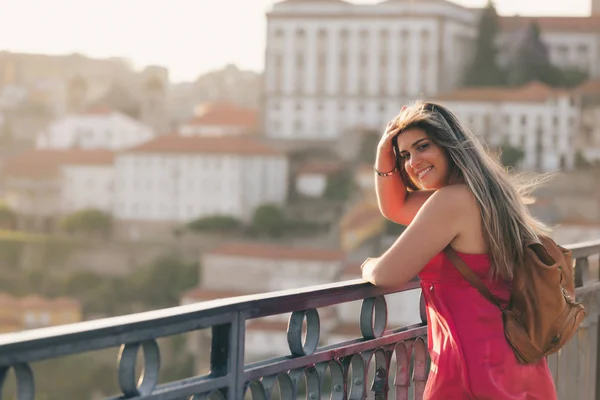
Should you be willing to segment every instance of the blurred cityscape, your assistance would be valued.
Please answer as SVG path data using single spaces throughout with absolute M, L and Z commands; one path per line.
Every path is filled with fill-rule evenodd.
M 502 163 L 520 173 L 560 172 L 534 193 L 533 214 L 555 228 L 555 240 L 566 244 L 600 236 L 600 0 L 591 0 L 589 17 L 499 16 L 493 4 L 472 9 L 444 0 L 387 0 L 369 5 L 340 0 L 283 0 L 268 8 L 264 70 L 259 73 L 229 65 L 199 76 L 194 82 L 173 83 L 166 67 L 152 64 L 138 70 L 123 58 L 92 58 L 81 54 L 49 55 L 0 51 L 0 334 L 222 298 L 359 278 L 363 258 L 382 252 L 404 229 L 384 219 L 377 209 L 372 168 L 376 145 L 385 125 L 406 104 L 419 99 L 441 102 L 455 112 L 492 151 L 501 151 Z M 37 385 L 46 398 L 84 398 L 91 389 L 99 397 L 115 392 L 115 377 L 103 367 L 115 359 L 111 357 L 93 357 L 44 366 Z M 246 356 L 252 361 L 287 353 L 286 315 L 253 320 L 247 326 Z M 206 370 L 206 337 L 201 330 L 185 338 L 171 338 L 163 354 L 171 380 Z M 358 336 L 359 328 L 353 322 L 361 304 L 349 303 L 321 310 L 323 343 L 335 343 Z M 391 295 L 389 323 L 397 327 L 418 320 L 418 292 Z M 57 375 L 72 376 L 72 382 L 57 384 Z

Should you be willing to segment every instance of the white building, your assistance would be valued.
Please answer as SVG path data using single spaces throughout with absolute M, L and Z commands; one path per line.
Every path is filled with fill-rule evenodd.
M 573 94 L 567 91 L 554 89 L 537 81 L 517 88 L 505 87 L 481 87 L 460 89 L 443 95 L 438 96 L 436 100 L 448 107 L 477 135 L 492 146 L 500 145 L 506 143 L 513 147 L 523 149 L 525 154 L 520 166 L 523 170 L 554 171 L 561 169 L 571 169 L 574 165 L 577 148 L 576 140 L 580 118 L 580 110 Z
M 361 128 L 381 130 L 403 105 L 418 98 L 426 98 L 455 89 L 460 86 L 473 55 L 481 9 L 467 8 L 445 0 L 404 1 L 386 0 L 373 4 L 354 4 L 341 0 L 286 0 L 275 4 L 267 16 L 267 44 L 264 73 L 265 101 L 264 127 L 268 137 L 287 141 L 332 140 L 351 129 Z M 592 0 L 592 17 L 536 17 L 542 29 L 542 40 L 548 45 L 551 59 L 559 67 L 580 69 L 594 76 L 600 76 L 600 0 Z M 499 39 L 499 63 L 505 63 L 515 36 L 529 25 L 529 18 L 500 17 L 501 32 Z
M 344 267 L 345 253 L 339 250 L 281 246 L 268 243 L 240 242 L 222 244 L 202 256 L 199 280 L 203 286 L 182 295 L 181 304 L 188 304 L 198 302 L 302 287 L 336 282 Z M 245 352 L 249 359 L 258 359 L 290 353 L 285 335 L 289 314 L 280 314 L 264 318 L 248 320 L 247 325 Z M 319 309 L 323 336 L 338 323 L 334 307 Z M 195 354 L 197 340 L 190 340 L 191 350 Z
M 344 167 L 340 162 L 334 161 L 323 161 L 311 160 L 304 163 L 296 172 L 295 184 L 296 192 L 304 196 L 315 198 L 321 197 L 324 195 L 327 188 L 328 181 L 331 176 L 341 171 Z
M 227 215 L 247 220 L 258 206 L 267 203 L 282 204 L 286 199 L 288 184 L 288 161 L 284 154 L 262 143 L 256 138 L 247 136 L 235 137 L 209 137 L 166 135 L 117 154 L 115 162 L 115 218 L 126 221 L 171 222 L 187 222 L 197 218 L 215 215 Z
M 590 78 L 600 77 L 600 16 L 600 12 L 590 17 L 504 17 L 500 19 L 502 31 L 498 39 L 499 51 L 500 49 L 498 63 L 503 66 L 508 62 L 507 58 L 510 53 L 510 48 L 515 45 L 515 41 L 526 27 L 535 21 L 540 28 L 542 42 L 546 45 L 551 63 L 562 69 L 575 70 L 586 72 Z
M 39 134 L 36 141 L 36 149 L 70 149 L 74 148 L 89 149 L 101 149 L 120 150 L 140 144 L 149 140 L 154 136 L 153 131 L 146 125 L 128 116 L 118 112 L 107 110 L 97 110 L 82 114 L 73 114 L 57 119 Z
M 76 149 L 58 150 L 38 149 L 24 153 L 7 160 L 2 172 L 2 180 L 7 202 L 11 208 L 26 219 L 31 219 L 25 224 L 40 227 L 40 221 L 47 229 L 63 215 L 79 210 L 90 208 L 96 208 L 106 212 L 112 212 L 113 194 L 112 190 L 113 172 L 112 164 L 113 152 L 106 150 L 88 150 Z
M 182 136 L 235 136 L 245 134 L 255 133 L 258 122 L 258 111 L 255 109 L 248 108 L 226 103 L 219 103 L 215 104 L 204 104 L 200 106 L 195 110 L 196 116 L 182 125 L 179 131 Z
M 106 150 L 95 150 L 91 151 L 87 151 L 87 157 L 81 159 L 76 162 L 71 162 L 67 161 L 62 168 L 61 203 L 63 213 L 67 214 L 79 210 L 93 208 L 112 214 L 114 201 L 114 156 L 113 152 Z
M 295 140 L 318 139 L 330 140 L 338 137 L 341 132 L 359 125 L 379 129 L 409 100 L 425 95 L 431 95 L 457 87 L 464 71 L 472 57 L 473 43 L 476 36 L 479 10 L 465 8 L 447 1 L 415 2 L 390 0 L 370 5 L 351 4 L 345 1 L 290 0 L 276 3 L 267 15 L 267 45 L 265 67 L 265 127 L 267 136 L 278 139 Z

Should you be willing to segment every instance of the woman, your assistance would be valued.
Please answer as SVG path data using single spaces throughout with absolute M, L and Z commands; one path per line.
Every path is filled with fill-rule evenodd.
M 399 288 L 418 274 L 427 305 L 428 337 L 431 366 L 424 399 L 478 400 L 556 400 L 556 390 L 545 359 L 534 365 L 520 365 L 504 335 L 501 312 L 465 280 L 442 251 L 449 245 L 468 264 L 498 298 L 506 303 L 510 295 L 510 283 L 515 265 L 519 265 L 524 258 L 523 243 L 536 238 L 538 233 L 545 233 L 545 227 L 530 216 L 518 186 L 512 183 L 509 175 L 498 162 L 489 156 L 473 134 L 463 126 L 452 113 L 440 105 L 429 103 L 419 103 L 403 108 L 399 116 L 389 124 L 379 144 L 375 165 L 377 194 L 380 211 L 388 219 L 408 227 L 396 242 L 380 257 L 367 260 L 363 266 L 363 278 L 377 286 Z

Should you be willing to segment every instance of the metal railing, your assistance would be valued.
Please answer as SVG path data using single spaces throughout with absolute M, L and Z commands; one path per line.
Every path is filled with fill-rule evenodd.
M 30 363 L 102 349 L 120 347 L 115 373 L 121 392 L 110 398 L 162 399 L 295 399 L 301 394 L 308 399 L 387 399 L 391 389 L 396 399 L 422 398 L 428 372 L 425 316 L 421 305 L 421 323 L 397 329 L 387 329 L 387 308 L 384 295 L 397 291 L 385 290 L 357 280 L 300 289 L 211 301 L 149 312 L 80 323 L 0 335 L 0 391 L 10 368 L 15 373 L 17 400 L 33 400 L 35 396 L 34 376 Z M 600 289 L 597 273 L 592 273 L 589 260 L 591 256 L 600 254 L 600 241 L 570 245 L 576 260 L 577 297 L 587 306 L 588 315 L 577 336 L 562 350 L 548 359 L 561 399 L 593 400 L 597 398 L 599 377 L 598 358 L 598 318 L 597 295 Z M 201 329 L 211 329 L 210 373 L 158 385 L 161 363 L 161 354 L 157 339 Z M 287 336 L 290 354 L 255 363 L 245 363 L 246 320 L 289 313 Z M 318 309 L 358 300 L 363 300 L 358 322 L 362 338 L 319 348 L 321 328 Z M 136 363 L 140 347 L 143 352 L 143 374 L 136 382 Z M 410 282 L 403 290 L 418 289 L 419 282 Z

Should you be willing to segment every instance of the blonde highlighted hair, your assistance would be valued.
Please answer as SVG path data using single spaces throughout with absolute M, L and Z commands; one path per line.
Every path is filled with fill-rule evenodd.
M 526 205 L 527 197 L 535 187 L 549 176 L 527 182 L 516 175 L 511 175 L 502 165 L 497 158 L 492 155 L 469 129 L 462 125 L 456 116 L 446 108 L 438 104 L 422 102 L 404 108 L 395 121 L 401 132 L 410 128 L 422 128 L 432 141 L 447 153 L 451 166 L 451 173 L 462 180 L 469 188 L 478 202 L 483 223 L 485 238 L 488 244 L 492 276 L 512 280 L 514 268 L 524 262 L 524 244 L 530 241 L 537 241 L 540 234 L 547 234 L 550 229 L 531 215 Z M 416 182 L 411 181 L 405 170 L 403 161 L 397 157 L 397 164 L 407 189 L 411 191 L 420 190 Z M 395 140 L 393 144 L 398 155 L 398 149 Z

